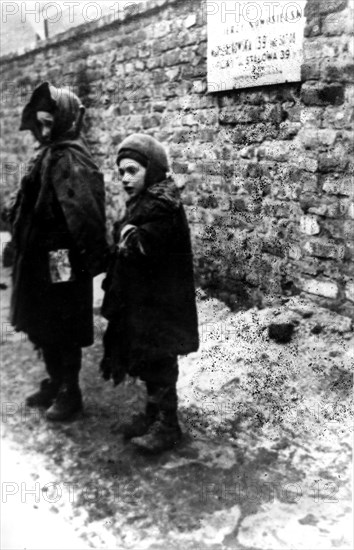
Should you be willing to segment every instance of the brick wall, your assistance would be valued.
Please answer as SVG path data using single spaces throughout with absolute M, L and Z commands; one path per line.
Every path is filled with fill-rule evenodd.
M 136 131 L 150 132 L 167 146 L 177 182 L 181 187 L 193 234 L 196 269 L 199 284 L 234 307 L 266 303 L 269 297 L 303 291 L 322 304 L 348 314 L 354 313 L 353 244 L 354 213 L 353 164 L 353 104 L 354 88 L 352 18 L 353 11 L 349 0 L 308 0 L 306 8 L 307 22 L 304 41 L 305 58 L 302 70 L 303 82 L 211 94 L 206 93 L 206 50 L 207 40 L 205 10 L 200 0 L 152 0 L 137 7 L 66 32 L 22 55 L 2 58 L 2 185 L 5 192 L 16 184 L 31 145 L 31 137 L 17 132 L 21 110 L 33 87 L 43 80 L 50 80 L 55 86 L 70 85 L 88 107 L 85 131 L 96 158 L 105 173 L 109 219 L 124 206 L 114 161 L 118 144 L 126 135 Z

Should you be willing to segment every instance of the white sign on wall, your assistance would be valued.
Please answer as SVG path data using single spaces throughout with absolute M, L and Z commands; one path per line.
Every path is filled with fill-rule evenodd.
M 214 2 L 206 0 L 204 7 L 207 17 L 208 41 L 208 91 L 210 92 L 300 81 L 303 56 L 302 52 L 304 29 L 306 19 L 304 15 L 305 0 L 298 0 L 294 2 L 289 2 L 285 0 L 275 1 L 269 1 L 257 0 L 253 1 L 243 0 L 235 2 L 229 0 Z

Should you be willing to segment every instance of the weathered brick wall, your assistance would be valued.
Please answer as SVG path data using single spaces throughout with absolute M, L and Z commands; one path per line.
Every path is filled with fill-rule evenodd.
M 305 186 L 299 189 L 298 202 L 302 212 L 299 222 L 299 229 L 293 241 L 290 253 L 291 262 L 290 267 L 295 274 L 298 287 L 324 298 L 323 304 L 337 304 L 342 311 L 353 314 L 354 291 L 353 272 L 354 245 L 353 126 L 354 80 L 353 3 L 345 0 L 333 0 L 326 2 L 313 0 L 308 2 L 306 11 L 308 23 L 305 33 L 303 76 L 301 95 L 301 127 L 298 136 L 303 156 L 311 162 L 311 176 Z
M 16 132 L 22 107 L 33 87 L 41 81 L 49 80 L 55 85 L 71 85 L 88 107 L 86 133 L 94 153 L 105 174 L 108 194 L 108 212 L 111 219 L 116 209 L 122 208 L 122 194 L 114 161 L 118 144 L 129 133 L 139 131 L 150 132 L 168 147 L 178 185 L 184 186 L 183 194 L 193 233 L 197 277 L 200 284 L 233 306 L 264 302 L 267 295 L 304 291 L 324 304 L 350 314 L 354 312 L 353 241 L 354 208 L 352 180 L 353 166 L 349 158 L 353 148 L 353 42 L 351 26 L 352 11 L 347 0 L 308 0 L 306 11 L 308 20 L 304 42 L 303 84 L 289 84 L 210 94 L 206 93 L 206 49 L 207 39 L 205 10 L 200 0 L 155 0 L 127 12 L 65 32 L 23 55 L 4 58 L 1 63 L 4 83 L 2 98 L 2 178 L 5 189 L 13 186 L 21 171 L 15 164 L 27 159 L 31 138 Z

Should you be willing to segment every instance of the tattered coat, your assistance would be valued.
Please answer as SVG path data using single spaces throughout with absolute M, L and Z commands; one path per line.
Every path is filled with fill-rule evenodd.
M 112 360 L 111 365 L 106 365 L 108 369 L 127 371 L 132 375 L 140 375 L 141 366 L 144 362 L 178 354 L 187 354 L 198 349 L 198 329 L 190 234 L 183 206 L 181 202 L 179 192 L 172 179 L 165 179 L 146 188 L 136 201 L 128 207 L 127 213 L 123 221 L 116 225 L 115 236 L 116 245 L 104 286 L 106 292 L 101 313 L 110 321 L 110 330 L 106 335 L 106 358 L 111 352 Z M 122 235 L 128 226 L 132 227 L 124 251 L 117 248 L 122 239 Z M 119 372 L 115 381 L 119 383 Z
M 104 190 L 103 179 L 82 138 L 66 135 L 41 148 L 37 156 L 30 164 L 28 172 L 23 178 L 13 213 L 13 238 L 15 253 L 11 307 L 11 321 L 16 330 L 25 332 L 37 347 L 71 344 L 82 346 L 90 345 L 93 341 L 92 278 L 103 270 L 106 252 Z M 63 249 L 68 250 L 73 276 L 66 282 L 53 283 L 50 273 L 50 253 Z M 62 111 L 67 107 L 63 101 L 59 105 Z

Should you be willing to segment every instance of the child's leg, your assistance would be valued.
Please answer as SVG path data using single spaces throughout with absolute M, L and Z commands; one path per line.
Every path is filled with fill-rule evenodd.
M 161 409 L 176 416 L 177 406 L 177 402 L 176 383 L 178 375 L 178 370 L 177 357 L 167 357 L 163 359 L 147 362 L 140 366 L 140 378 L 145 381 L 147 390 L 147 399 L 145 412 L 134 415 L 131 421 L 121 425 L 120 430 L 127 440 L 139 437 L 145 435 L 149 429 L 161 416 Z
M 144 412 L 133 415 L 133 416 L 130 422 L 124 423 L 120 426 L 120 430 L 123 434 L 124 439 L 129 440 L 143 435 L 147 432 L 149 428 L 157 419 L 159 411 L 155 396 L 156 391 L 155 389 L 155 385 L 148 382 L 146 382 L 147 392 L 147 400 Z
M 158 415 L 156 421 L 151 424 L 144 436 L 132 438 L 132 442 L 144 451 L 156 453 L 172 448 L 181 438 L 181 431 L 179 426 L 177 414 L 178 402 L 176 386 L 178 375 L 178 365 L 176 356 L 170 356 L 150 364 L 148 369 L 140 376 L 145 380 L 150 391 L 150 397 L 154 402 L 158 411 Z

